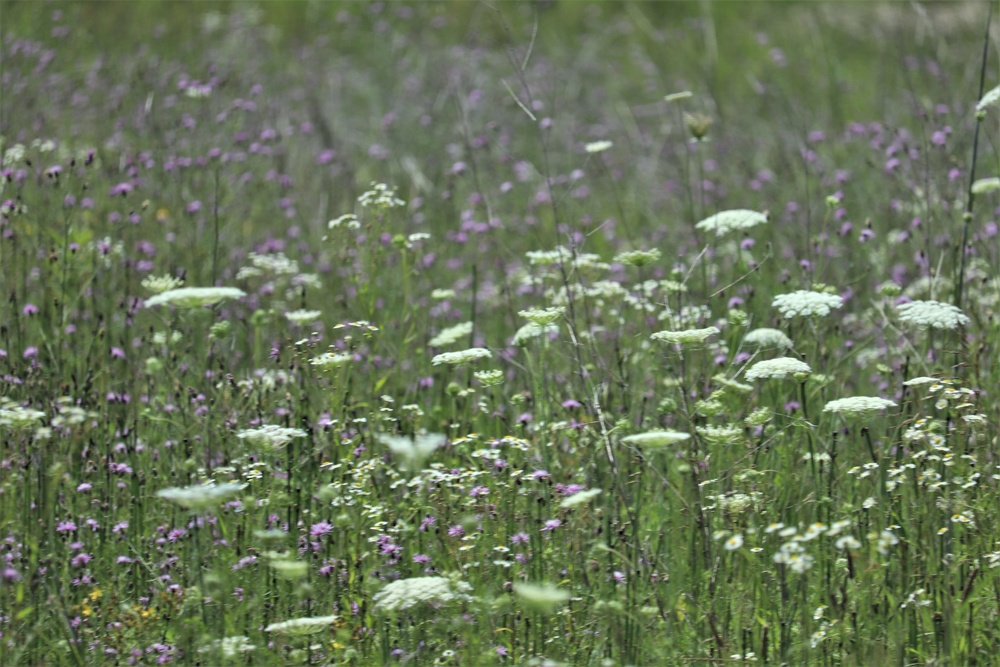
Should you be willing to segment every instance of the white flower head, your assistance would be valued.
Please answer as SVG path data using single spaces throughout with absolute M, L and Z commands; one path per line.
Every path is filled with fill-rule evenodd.
M 221 484 L 208 484 L 183 487 L 174 487 L 162 489 L 156 493 L 157 497 L 164 499 L 191 510 L 202 510 L 217 506 L 229 498 L 239 493 L 246 485 L 239 483 L 228 482 Z
M 322 312 L 317 310 L 308 310 L 300 309 L 294 311 L 286 312 L 285 317 L 291 322 L 300 326 L 308 324 L 319 318 L 322 314 Z
M 956 306 L 941 302 L 927 300 L 929 301 L 911 301 L 897 307 L 902 321 L 923 329 L 931 328 L 952 330 L 969 323 L 969 318 Z
M 985 93 L 974 109 L 978 112 L 981 112 L 988 108 L 997 104 L 1000 100 L 1000 86 L 998 86 Z
M 703 342 L 708 338 L 720 333 L 720 329 L 714 326 L 705 328 L 684 330 L 678 331 L 662 331 L 655 333 L 649 337 L 653 340 L 658 340 L 666 343 L 681 344 L 695 344 Z
M 661 258 L 662 254 L 659 249 L 654 248 L 647 250 L 636 250 L 623 252 L 614 257 L 614 261 L 622 264 L 639 268 L 646 266 L 655 262 Z
M 433 357 L 431 361 L 432 365 L 439 365 L 443 364 L 454 365 L 459 365 L 467 363 L 471 363 L 479 360 L 492 358 L 492 354 L 488 349 L 482 348 L 472 348 L 464 350 L 439 354 Z
M 898 405 L 894 401 L 877 397 L 863 396 L 843 398 L 830 401 L 824 406 L 823 411 L 844 414 L 862 414 L 881 410 Z
M 799 290 L 794 292 L 775 296 L 771 306 L 777 308 L 786 320 L 795 317 L 827 316 L 832 309 L 842 308 L 843 300 L 840 296 L 823 292 Z
M 982 194 L 995 191 L 1000 190 L 1000 177 L 991 177 L 977 180 L 971 185 L 971 192 L 974 194 Z
M 167 275 L 159 276 L 149 275 L 141 282 L 141 286 L 153 294 L 159 294 L 164 292 L 182 287 L 184 283 L 183 279 Z
M 689 433 L 667 430 L 656 430 L 624 436 L 621 440 L 623 443 L 634 445 L 641 448 L 656 448 L 663 447 L 689 440 L 691 436 Z
M 913 378 L 907 381 L 903 382 L 903 386 L 919 386 L 927 384 L 933 384 L 939 382 L 938 378 L 924 376 Z
M 430 576 L 396 580 L 388 584 L 372 596 L 376 609 L 386 611 L 402 611 L 426 602 L 441 604 L 460 601 L 467 601 L 472 598 L 467 594 L 473 589 L 468 583 L 454 578 L 439 576 Z
M 442 434 L 419 434 L 414 438 L 381 433 L 376 434 L 376 438 L 388 447 L 391 453 L 400 459 L 405 468 L 412 471 L 419 470 L 427 459 L 446 441 L 446 436 Z
M 228 299 L 237 299 L 245 296 L 245 292 L 237 288 L 227 287 L 185 287 L 165 291 L 158 294 L 145 301 L 145 307 L 149 308 L 160 305 L 170 305 L 183 308 L 190 308 L 215 304 Z
M 317 367 L 322 370 L 327 370 L 343 366 L 353 361 L 353 357 L 351 354 L 331 352 L 327 352 L 314 357 L 310 358 L 309 363 Z
M 713 215 L 695 224 L 696 229 L 704 231 L 714 231 L 716 236 L 720 237 L 736 230 L 745 230 L 767 222 L 769 217 L 764 213 L 743 209 L 735 209 L 721 212 Z
M 512 344 L 517 347 L 524 347 L 530 340 L 544 335 L 548 335 L 559 332 L 559 327 L 555 324 L 544 326 L 540 326 L 532 322 L 530 322 L 518 329 L 512 339 Z
M 568 601 L 571 597 L 569 591 L 547 583 L 540 584 L 530 583 L 515 583 L 513 587 L 515 592 L 524 604 L 544 613 L 551 613 Z
M 243 653 L 250 652 L 256 649 L 256 646 L 251 643 L 248 637 L 244 636 L 232 636 L 220 639 L 216 639 L 211 641 L 206 645 L 198 649 L 199 653 L 219 652 L 223 657 L 228 658 L 236 657 Z
M 442 330 L 433 338 L 427 343 L 432 347 L 447 347 L 468 337 L 473 332 L 473 323 L 470 321 L 457 324 Z
M 585 144 L 585 151 L 590 154 L 600 153 L 609 149 L 613 146 L 613 142 L 606 140 L 593 142 Z
M 271 624 L 265 628 L 265 632 L 272 632 L 290 635 L 307 635 L 317 633 L 329 628 L 331 624 L 338 620 L 339 616 L 335 615 L 319 616 L 298 618 Z
M 256 445 L 261 445 L 276 449 L 287 444 L 297 437 L 304 437 L 308 435 L 304 429 L 285 427 L 274 425 L 264 425 L 253 429 L 245 429 L 237 432 L 236 437 Z
M 590 488 L 573 494 L 562 499 L 559 504 L 559 508 L 571 508 L 583 505 L 589 502 L 603 492 L 598 488 Z
M 748 345 L 752 345 L 762 349 L 775 348 L 789 349 L 794 346 L 793 342 L 788 336 L 778 329 L 768 328 L 758 328 L 747 333 L 743 338 L 743 342 Z
M 558 306 L 543 309 L 535 308 L 519 311 L 518 315 L 527 319 L 533 324 L 540 327 L 546 327 L 555 323 L 564 315 L 566 308 L 562 306 Z
M 724 547 L 727 550 L 731 551 L 736 550 L 743 546 L 744 540 L 742 534 L 738 533 L 733 535 L 725 542 Z
M 770 379 L 784 379 L 790 375 L 794 375 L 800 373 L 812 373 L 811 369 L 808 364 L 797 359 L 786 357 L 779 357 L 779 358 L 757 362 L 744 373 L 747 380 Z
M 504 374 L 502 370 L 492 369 L 493 370 L 475 371 L 473 374 L 476 379 L 485 387 L 496 386 L 502 384 L 504 381 Z

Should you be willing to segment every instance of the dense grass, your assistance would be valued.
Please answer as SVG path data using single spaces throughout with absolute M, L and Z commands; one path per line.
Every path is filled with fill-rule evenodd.
M 991 665 L 1000 646 L 997 421 L 997 196 L 988 188 L 969 202 L 977 122 L 979 179 L 998 173 L 996 108 L 976 117 L 988 5 L 693 3 L 77 3 L 2 3 L 0 296 L 0 665 L 742 664 Z M 182 286 L 235 288 L 195 308 L 154 294 Z M 716 235 L 709 216 L 747 208 L 732 221 L 768 220 Z M 994 41 L 985 62 L 985 89 L 997 84 Z M 794 304 L 828 313 L 786 316 L 787 294 Z M 781 380 L 763 372 L 772 360 L 793 370 Z M 464 364 L 441 354 L 481 350 Z

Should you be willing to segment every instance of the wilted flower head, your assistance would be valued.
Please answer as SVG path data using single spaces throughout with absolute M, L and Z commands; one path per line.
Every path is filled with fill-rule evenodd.
M 404 467 L 409 470 L 419 470 L 436 449 L 443 445 L 446 440 L 446 436 L 442 434 L 419 434 L 414 438 L 381 433 L 376 434 L 376 438 L 388 447 L 393 455 L 400 458 Z
M 721 332 L 716 326 L 711 326 L 706 328 L 675 331 L 662 331 L 655 333 L 649 337 L 653 340 L 657 340 L 668 343 L 681 344 L 694 344 L 703 342 L 708 338 Z
M 955 329 L 960 326 L 968 324 L 970 320 L 958 307 L 950 304 L 930 300 L 926 301 L 913 301 L 897 306 L 901 320 L 920 328 Z
M 708 232 L 715 232 L 716 237 L 721 237 L 732 231 L 749 229 L 762 223 L 766 223 L 768 219 L 766 213 L 743 209 L 735 209 L 721 212 L 713 215 L 695 224 L 696 229 Z
M 468 321 L 447 328 L 441 331 L 433 338 L 429 342 L 430 347 L 446 347 L 470 336 L 473 330 L 473 323 Z
M 227 287 L 188 287 L 184 288 L 171 289 L 156 295 L 145 301 L 145 307 L 149 308 L 160 305 L 171 305 L 183 308 L 191 308 L 200 306 L 213 305 L 227 299 L 234 299 L 244 297 L 246 293 L 237 288 Z
M 622 438 L 623 443 L 634 445 L 643 448 L 655 448 L 662 447 L 685 441 L 691 438 L 690 433 L 666 430 L 656 430 L 642 433 L 632 434 Z
M 786 320 L 797 316 L 806 317 L 828 315 L 831 309 L 839 309 L 843 304 L 843 300 L 840 296 L 823 292 L 799 290 L 791 293 L 775 296 L 772 302 L 772 306 L 778 309 Z
M 434 356 L 431 361 L 433 365 L 439 365 L 443 364 L 454 365 L 460 365 L 465 363 L 469 363 L 484 359 L 492 358 L 492 354 L 488 349 L 482 348 L 471 348 L 466 350 L 444 353 Z
M 274 632 L 289 635 L 307 635 L 317 633 L 329 628 L 331 624 L 338 620 L 339 616 L 335 615 L 307 617 L 293 619 L 268 625 L 264 630 L 267 632 Z
M 861 396 L 831 400 L 823 408 L 823 412 L 829 412 L 845 414 L 861 414 L 874 411 L 882 410 L 889 407 L 894 407 L 897 405 L 894 401 L 877 397 Z
M 458 601 L 466 601 L 472 598 L 467 594 L 473 589 L 469 584 L 458 579 L 440 576 L 420 577 L 396 580 L 388 584 L 373 596 L 376 609 L 387 611 L 398 611 L 405 610 L 424 602 L 446 603 Z
M 197 485 L 180 488 L 174 487 L 163 489 L 157 492 L 157 496 L 191 510 L 202 510 L 220 505 L 229 498 L 239 493 L 246 485 L 239 483 L 228 482 L 221 484 L 211 484 Z
M 778 329 L 768 328 L 759 328 L 749 332 L 743 337 L 743 342 L 748 345 L 753 345 L 759 348 L 778 348 L 789 349 L 793 347 L 793 342 L 788 336 Z
M 801 373 L 810 373 L 811 369 L 808 364 L 797 359 L 786 357 L 779 357 L 779 358 L 757 362 L 744 373 L 747 380 L 770 379 L 783 379 L 790 375 Z

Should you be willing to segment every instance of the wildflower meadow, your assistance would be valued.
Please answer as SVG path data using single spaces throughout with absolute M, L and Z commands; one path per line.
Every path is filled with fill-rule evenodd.
M 1 1 L 0 21 L 0 667 L 176 665 L 498 665 L 611 667 L 677 665 L 1000 665 L 1000 60 L 996 3 L 688 2 L 233 2 Z

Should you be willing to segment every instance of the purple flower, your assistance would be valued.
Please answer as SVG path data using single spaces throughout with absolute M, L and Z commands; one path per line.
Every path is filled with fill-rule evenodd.
M 332 524 L 324 520 L 324 521 L 312 525 L 310 529 L 310 536 L 315 537 L 321 537 L 330 533 L 333 528 Z
M 488 487 L 484 486 L 476 486 L 470 490 L 469 495 L 474 498 L 477 498 L 483 496 L 488 495 L 490 491 Z
M 452 537 L 460 537 L 464 535 L 464 528 L 460 525 L 454 525 L 448 529 L 448 535 Z
M 510 539 L 510 543 L 513 545 L 521 544 L 525 544 L 529 541 L 530 537 L 527 533 L 520 532 L 513 535 Z
M 64 533 L 71 533 L 77 531 L 77 525 L 71 520 L 66 520 L 58 523 L 56 529 L 57 532 Z
M 71 560 L 71 565 L 77 568 L 82 567 L 88 563 L 93 559 L 92 555 L 85 553 L 80 553 Z
M 551 519 L 546 521 L 541 529 L 544 532 L 548 532 L 554 530 L 562 525 L 560 519 Z

